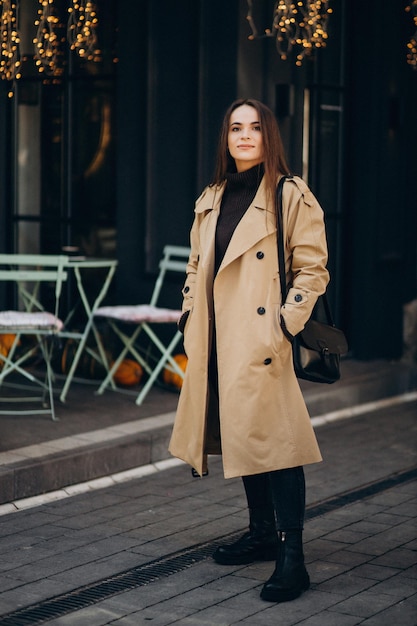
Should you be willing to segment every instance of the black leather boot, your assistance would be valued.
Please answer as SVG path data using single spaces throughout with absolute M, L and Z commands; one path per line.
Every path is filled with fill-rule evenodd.
M 272 509 L 249 509 L 250 521 L 249 532 L 245 533 L 240 539 L 232 544 L 227 544 L 219 547 L 213 554 L 213 559 L 218 563 L 224 565 L 233 565 L 248 564 L 257 561 L 262 561 L 275 560 L 278 546 L 278 538 L 275 525 L 275 517 Z
M 288 530 L 278 532 L 279 540 L 278 557 L 275 570 L 272 576 L 265 584 L 260 595 L 263 600 L 274 602 L 287 602 L 295 599 L 310 587 L 310 580 L 304 564 L 304 559 L 302 541 L 302 530 Z

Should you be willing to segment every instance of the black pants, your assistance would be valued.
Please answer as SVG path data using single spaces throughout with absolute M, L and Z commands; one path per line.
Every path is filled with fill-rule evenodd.
M 249 509 L 274 509 L 278 530 L 303 529 L 305 509 L 305 480 L 303 467 L 298 467 L 242 477 L 248 502 Z
M 249 509 L 265 509 L 274 510 L 278 530 L 303 530 L 305 509 L 305 480 L 303 466 L 242 477 L 248 502 Z M 209 381 L 218 404 L 218 375 L 216 345 L 216 333 L 214 324 L 212 347 L 209 363 Z M 219 425 L 217 424 L 218 438 L 220 442 L 220 432 Z M 206 452 L 211 452 L 209 444 Z M 207 431 L 214 430 L 208 427 Z

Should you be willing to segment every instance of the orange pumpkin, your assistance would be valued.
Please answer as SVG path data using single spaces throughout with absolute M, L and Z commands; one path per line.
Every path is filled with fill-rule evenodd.
M 178 374 L 168 367 L 163 370 L 163 380 L 165 384 L 172 385 L 180 389 L 183 383 L 183 378 Z M 184 373 L 187 367 L 188 359 L 185 354 L 178 354 L 173 357 L 173 359 Z
M 0 335 L 0 354 L 4 356 L 6 358 L 14 342 L 16 335 L 12 334 L 2 334 L 4 335 Z M 3 367 L 4 363 L 4 361 L 0 359 L 0 371 Z
M 4 349 L 8 351 L 4 353 L 7 354 L 9 350 L 10 350 L 15 340 L 16 336 L 15 334 L 3 334 L 1 335 L 0 336 L 0 346 L 4 348 Z
M 83 378 L 99 379 L 103 379 L 107 372 L 106 368 L 89 353 L 85 350 L 82 354 L 78 362 L 76 370 L 76 375 Z M 78 346 L 77 342 L 72 339 L 68 339 L 65 344 L 61 356 L 61 370 L 63 374 L 68 374 L 72 365 Z M 111 360 L 111 356 L 109 352 L 105 350 L 105 354 L 108 364 Z
M 120 364 L 113 376 L 114 381 L 118 384 L 125 386 L 131 386 L 139 384 L 142 378 L 143 373 L 143 369 L 139 363 L 131 359 L 124 359 Z
M 1 343 L 0 346 L 0 355 L 7 357 L 8 351 Z M 1 371 L 4 365 L 4 362 L 1 358 L 0 360 L 0 371 Z

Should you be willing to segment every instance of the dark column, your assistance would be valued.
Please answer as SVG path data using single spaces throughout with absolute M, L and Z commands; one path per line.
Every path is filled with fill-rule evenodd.
M 199 14 L 200 4 L 194 0 L 184 0 L 174 4 L 168 0 L 160 0 L 156 2 L 149 2 L 149 46 L 147 91 L 148 95 L 147 125 L 146 184 L 147 188 L 146 205 L 146 271 L 155 272 L 164 244 L 186 245 L 195 197 L 194 191 L 197 166 L 197 119 L 199 40 Z
M 347 135 L 349 144 L 347 188 L 347 213 L 349 217 L 349 229 L 346 244 L 346 272 L 350 277 L 350 343 L 355 356 L 360 358 L 399 357 L 402 351 L 402 307 L 407 298 L 416 293 L 416 196 L 413 182 L 417 170 L 416 147 L 417 119 L 415 113 L 417 98 L 417 86 L 416 75 L 406 63 L 406 44 L 413 30 L 411 18 L 408 26 L 404 5 L 396 0 L 389 0 L 383 10 L 376 0 L 364 3 L 360 0 L 348 2 L 350 24 L 348 28 L 355 36 L 348 39 L 349 113 Z
M 201 4 L 200 45 L 201 54 L 199 71 L 200 77 L 199 102 L 198 153 L 198 168 L 196 184 L 196 192 L 200 193 L 203 187 L 210 181 L 213 174 L 218 137 L 221 123 L 226 109 L 238 96 L 238 78 L 237 57 L 238 53 L 239 5 L 238 0 L 203 0 Z
M 147 79 L 147 33 L 148 29 L 147 0 L 134 1 L 120 0 L 118 4 L 118 50 L 117 123 L 117 252 L 119 263 L 117 274 L 117 303 L 136 302 L 138 295 L 138 286 L 144 263 L 146 179 L 147 156 L 146 151 Z

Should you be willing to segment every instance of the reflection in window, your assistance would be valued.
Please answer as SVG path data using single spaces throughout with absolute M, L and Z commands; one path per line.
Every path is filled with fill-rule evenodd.
M 16 82 L 14 102 L 14 168 L 11 186 L 13 190 L 11 207 L 14 230 L 13 251 L 25 253 L 57 253 L 67 246 L 77 246 L 82 253 L 95 256 L 115 256 L 116 191 L 115 186 L 115 64 L 114 54 L 115 44 L 114 1 L 98 0 L 96 4 L 99 21 L 97 36 L 101 53 L 99 62 L 84 60 L 70 49 L 66 41 L 63 50 L 63 72 L 55 76 L 38 70 L 35 63 L 33 40 L 36 34 L 35 22 L 39 5 L 38 0 L 22 0 L 20 4 L 21 46 L 23 61 L 22 78 Z M 69 0 L 55 0 L 54 5 L 58 14 L 68 19 Z

